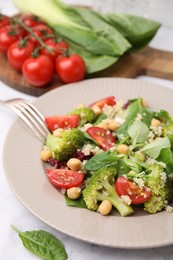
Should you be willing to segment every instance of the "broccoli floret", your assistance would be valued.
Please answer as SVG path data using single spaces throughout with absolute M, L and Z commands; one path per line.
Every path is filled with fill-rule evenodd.
M 105 167 L 98 169 L 91 177 L 87 186 L 83 191 L 83 197 L 87 206 L 88 209 L 95 211 L 97 210 L 99 206 L 99 202 L 103 201 L 104 200 L 109 200 L 112 204 L 119 212 L 122 216 L 126 216 L 132 213 L 133 213 L 133 211 L 132 207 L 124 203 L 117 194 L 115 189 L 113 186 L 115 183 L 115 177 L 117 173 L 117 172 L 114 166 L 105 166 Z
M 169 200 L 172 194 L 172 189 L 171 180 L 168 175 L 164 172 L 164 168 L 156 163 L 152 165 L 147 169 L 147 173 L 145 177 L 145 185 L 150 189 L 152 193 L 150 198 L 145 202 L 144 203 L 144 208 L 147 212 L 151 213 L 155 213 L 163 210 L 168 203 Z
M 173 134 L 173 122 L 171 121 L 167 122 L 163 127 L 163 136 L 165 136 L 165 137 Z
M 79 123 L 81 126 L 87 123 L 92 123 L 96 120 L 96 116 L 93 110 L 87 107 L 82 107 L 84 108 L 75 109 L 74 111 L 67 113 L 70 114 L 77 115 L 79 118 L 80 123 L 79 121 Z
M 74 129 L 72 129 L 66 130 L 62 132 L 62 136 L 61 138 L 53 136 L 52 134 L 49 134 L 46 140 L 46 146 L 51 150 L 53 158 L 54 158 L 60 161 L 67 161 L 76 151 L 78 149 L 82 147 L 84 143 L 85 139 L 83 132 L 76 128 Z

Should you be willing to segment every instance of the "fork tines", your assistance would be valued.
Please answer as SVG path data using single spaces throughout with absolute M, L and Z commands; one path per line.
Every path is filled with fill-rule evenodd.
M 45 121 L 43 116 L 32 104 L 27 101 L 23 100 L 19 101 L 21 102 L 18 101 L 14 103 L 11 105 L 10 106 L 19 116 L 27 125 L 35 134 L 39 139 L 43 144 L 49 132 L 45 124 Z

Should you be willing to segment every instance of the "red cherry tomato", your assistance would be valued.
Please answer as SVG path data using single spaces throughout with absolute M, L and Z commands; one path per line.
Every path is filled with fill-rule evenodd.
M 11 23 L 11 19 L 7 16 L 0 14 L 0 28 L 4 27 L 5 26 L 10 24 Z
M 0 29 L 0 51 L 6 54 L 10 45 L 17 41 L 20 37 L 21 38 L 25 37 L 26 33 L 24 29 L 18 26 L 12 26 L 8 25 Z
M 111 147 L 115 145 L 116 141 L 115 137 L 111 134 L 111 132 L 104 129 L 100 127 L 89 127 L 87 130 L 87 132 L 98 144 L 103 150 L 107 150 L 111 148 Z
M 95 102 L 88 106 L 91 107 L 92 107 L 96 105 L 102 109 L 103 108 L 105 104 L 110 106 L 114 106 L 116 103 L 115 97 L 114 96 L 111 96 L 104 98 Z
M 117 193 L 120 197 L 123 195 L 128 195 L 132 202 L 130 203 L 133 204 L 139 204 L 143 203 L 149 199 L 151 195 L 151 191 L 145 187 L 141 188 L 136 184 L 130 180 L 122 176 L 119 176 L 115 184 L 115 188 Z
M 67 57 L 63 57 L 57 58 L 56 63 L 56 72 L 61 82 L 62 81 L 64 83 L 68 83 L 80 81 L 80 80 L 84 79 L 86 72 L 86 67 L 85 63 L 83 59 L 80 55 L 76 54 L 72 54 L 71 56 Z
M 70 170 L 66 169 L 48 169 L 47 168 L 46 173 L 50 182 L 59 188 L 63 188 L 67 189 L 72 187 L 76 187 L 80 185 L 84 178 L 84 173 L 80 171 L 80 172 Z
M 34 47 L 30 42 L 26 42 L 23 47 L 21 44 L 23 43 L 20 41 L 18 41 L 14 43 L 9 47 L 7 54 L 8 60 L 11 65 L 17 70 L 21 70 L 22 68 L 22 66 L 25 60 L 31 56 L 33 49 L 34 51 Z
M 27 27 L 31 27 L 30 28 L 40 24 L 45 24 L 41 19 L 36 16 L 32 15 L 28 15 L 24 17 L 23 17 L 22 21 Z
M 52 29 L 47 26 L 43 24 L 38 24 L 40 25 L 37 25 L 33 27 L 32 28 L 32 32 L 42 39 L 42 40 L 46 39 L 47 41 L 47 37 L 50 35 L 53 35 L 54 33 Z M 30 35 L 29 37 L 29 41 L 33 43 L 36 47 L 40 44 L 36 38 L 34 36 Z
M 54 116 L 46 117 L 45 120 L 46 123 L 48 128 L 49 128 L 49 130 L 53 131 L 58 128 L 68 129 L 69 128 L 76 128 L 78 126 L 79 120 L 78 116 L 76 115 L 66 115 L 64 116 Z
M 52 62 L 49 57 L 45 56 L 46 55 L 41 55 L 36 58 L 30 58 L 26 59 L 22 67 L 22 72 L 26 80 L 31 84 L 37 87 L 39 87 L 43 86 L 48 83 L 52 79 L 54 71 L 54 67 Z
M 62 54 L 69 49 L 69 45 L 64 41 L 59 42 L 55 42 L 55 40 L 53 39 L 49 39 L 43 42 L 53 51 L 53 54 L 49 52 L 46 48 L 41 49 L 40 53 L 44 55 L 46 55 L 51 58 L 54 63 L 57 58 L 58 57 Z

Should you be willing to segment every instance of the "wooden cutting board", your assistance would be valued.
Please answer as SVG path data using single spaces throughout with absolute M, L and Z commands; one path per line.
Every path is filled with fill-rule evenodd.
M 99 77 L 115 77 L 136 78 L 137 76 L 144 75 L 156 77 L 164 79 L 173 80 L 173 52 L 164 51 L 155 49 L 153 48 L 147 47 L 132 54 L 126 54 L 119 59 L 119 61 L 104 71 L 93 74 L 90 78 Z M 30 95 L 35 96 L 40 96 L 45 93 L 51 90 L 59 87 L 63 85 L 56 76 L 54 78 L 49 84 L 44 87 L 40 88 L 33 87 L 33 86 L 27 83 L 22 74 L 13 69 L 8 62 L 6 57 L 2 54 L 0 54 L 0 80 L 5 83 L 9 86 L 17 90 Z

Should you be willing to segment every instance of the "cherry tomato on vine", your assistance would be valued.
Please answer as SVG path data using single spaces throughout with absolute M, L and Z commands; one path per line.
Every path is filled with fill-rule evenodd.
M 22 68 L 22 66 L 25 60 L 31 56 L 32 52 L 34 49 L 34 45 L 27 41 L 28 42 L 23 42 L 19 40 L 11 45 L 8 50 L 7 55 L 9 63 L 17 70 L 21 70 Z
M 104 129 L 103 128 L 94 126 L 95 127 L 90 127 L 86 130 L 89 135 L 94 139 L 103 150 L 107 150 L 111 148 L 111 147 L 115 145 L 116 141 L 115 137 L 111 133 Z
M 46 169 L 46 173 L 50 182 L 59 188 L 63 188 L 68 189 L 72 187 L 76 187 L 80 185 L 84 178 L 84 173 L 80 171 L 80 172 L 70 170 L 66 169 Z
M 69 49 L 69 45 L 64 41 L 57 42 L 53 39 L 47 39 L 49 40 L 45 40 L 44 42 L 46 45 L 47 46 L 53 51 L 53 54 L 49 52 L 46 48 L 42 48 L 40 52 L 41 54 L 46 55 L 51 58 L 54 63 L 57 58 L 58 57 Z
M 86 67 L 85 63 L 83 59 L 80 55 L 76 54 L 73 54 L 68 57 L 61 57 L 57 58 L 55 68 L 56 66 L 56 72 L 61 82 L 62 81 L 64 83 L 68 83 L 80 81 L 80 80 L 84 79 L 86 72 Z
M 35 34 L 43 40 L 47 40 L 47 38 L 49 35 L 53 35 L 54 33 L 52 29 L 47 26 L 43 24 L 38 24 L 40 25 L 37 25 L 33 27 L 32 28 L 33 33 Z M 33 43 L 36 47 L 40 44 L 38 40 L 33 36 L 29 34 L 29 41 Z
M 24 24 L 25 25 L 28 27 L 32 28 L 33 27 L 40 24 L 45 24 L 41 19 L 36 16 L 32 15 L 26 15 L 28 16 L 24 16 L 22 20 L 22 21 Z
M 54 68 L 52 60 L 48 57 L 44 55 L 41 55 L 35 58 L 29 58 L 24 61 L 22 68 L 22 72 L 26 80 L 31 84 L 37 87 L 41 87 L 45 85 L 49 82 L 50 82 L 53 76 L 54 72 Z
M 45 124 L 46 122 L 48 129 L 49 127 L 49 130 L 53 131 L 58 128 L 68 129 L 69 128 L 76 128 L 78 126 L 79 120 L 78 116 L 76 115 L 65 115 L 63 116 L 55 116 L 45 117 Z
M 114 106 L 116 103 L 115 97 L 114 96 L 111 96 L 104 98 L 95 102 L 88 106 L 91 107 L 92 107 L 96 105 L 97 106 L 101 108 L 101 110 L 104 106 L 105 105 Z
M 143 203 L 149 199 L 151 195 L 151 191 L 145 187 L 141 188 L 136 184 L 127 178 L 123 177 L 124 176 L 119 176 L 115 184 L 115 188 L 117 193 L 120 197 L 123 195 L 128 195 L 131 200 L 131 204 L 139 204 Z
M 26 31 L 22 28 L 19 26 L 14 26 L 8 25 L 0 29 L 0 51 L 6 54 L 10 45 L 17 41 L 20 38 L 24 38 L 26 34 Z
M 4 27 L 5 26 L 10 24 L 11 23 L 11 19 L 7 16 L 0 14 L 0 28 Z

